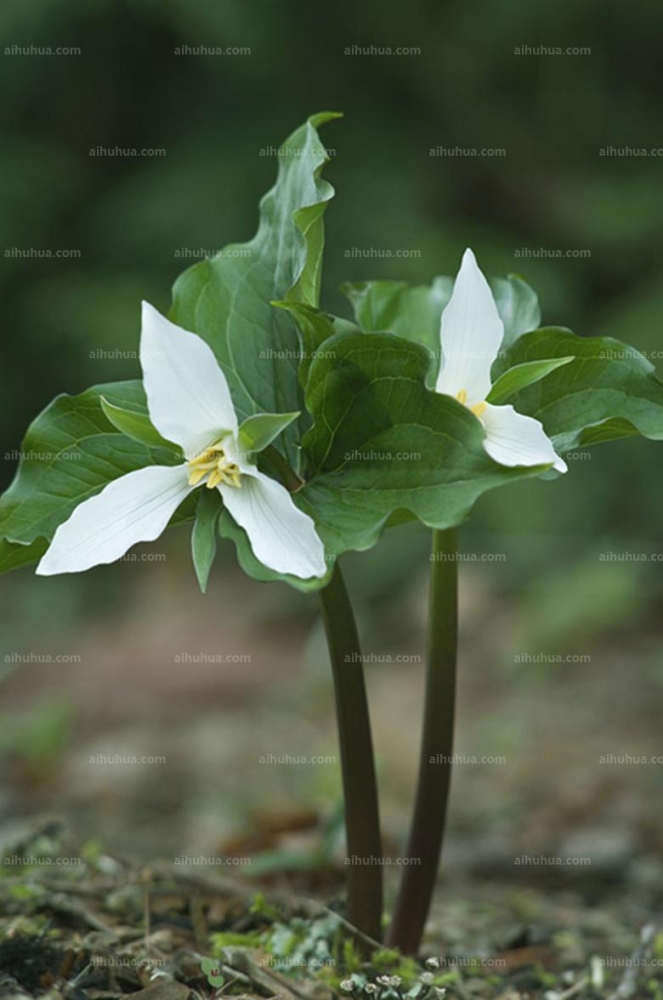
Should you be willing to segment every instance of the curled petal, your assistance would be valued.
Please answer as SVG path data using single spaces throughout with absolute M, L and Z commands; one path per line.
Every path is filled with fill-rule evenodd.
M 562 458 L 557 455 L 550 440 L 546 435 L 542 424 L 532 417 L 517 413 L 511 405 L 497 406 L 487 403 L 480 417 L 486 431 L 485 449 L 492 459 L 502 465 L 511 467 L 550 464 L 559 472 L 564 473 L 568 468 Z

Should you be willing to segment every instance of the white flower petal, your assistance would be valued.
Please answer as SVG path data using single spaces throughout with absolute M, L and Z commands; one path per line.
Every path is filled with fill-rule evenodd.
M 37 567 L 36 573 L 43 576 L 84 571 L 96 565 L 114 562 L 137 542 L 154 540 L 162 533 L 175 510 L 192 489 L 189 485 L 186 465 L 172 467 L 153 466 L 131 472 L 111 482 L 98 494 L 77 506 L 67 521 L 58 527 L 50 546 Z
M 442 313 L 440 335 L 442 353 L 440 370 L 435 391 L 457 397 L 463 390 L 467 395 L 466 403 L 470 406 L 485 400 L 491 388 L 490 371 L 503 339 L 504 329 L 489 284 L 479 268 L 471 248 L 464 253 L 460 270 L 457 276 L 451 298 Z
M 163 437 L 181 446 L 187 459 L 191 459 L 217 440 L 223 432 L 237 433 L 238 424 L 227 380 L 217 361 L 213 351 L 203 339 L 170 322 L 148 303 L 143 302 L 140 354 L 150 418 Z
M 235 521 L 246 531 L 254 554 L 261 563 L 278 573 L 289 574 L 305 579 L 324 576 L 327 570 L 324 547 L 316 531 L 313 520 L 296 506 L 291 496 L 283 486 L 254 468 L 242 475 L 240 488 L 222 485 L 218 487 L 225 504 Z
M 532 417 L 517 413 L 511 405 L 497 406 L 488 403 L 480 418 L 486 430 L 485 450 L 495 462 L 507 466 L 530 466 L 549 463 L 559 472 L 566 472 L 568 468 L 565 462 L 555 452 L 551 441 L 546 435 L 542 424 Z

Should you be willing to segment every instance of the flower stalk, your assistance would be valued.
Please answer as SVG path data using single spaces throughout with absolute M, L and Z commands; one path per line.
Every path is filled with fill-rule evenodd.
M 274 445 L 270 445 L 262 452 L 266 458 L 280 477 L 283 484 L 289 492 L 295 492 L 301 488 L 303 484 L 303 480 L 299 477 Z
M 381 924 L 383 901 L 379 808 L 370 721 L 358 633 L 354 616 L 340 568 L 336 563 L 329 585 L 319 592 L 334 681 L 345 810 L 346 844 L 348 864 L 347 894 L 348 902 L 347 920 L 364 935 L 377 943 L 381 940 Z M 358 938 L 357 945 L 366 952 L 368 943 Z
M 441 855 L 451 778 L 455 707 L 458 619 L 457 580 L 458 547 L 456 529 L 434 531 L 431 558 L 426 686 L 417 793 L 406 856 L 417 861 L 403 868 L 403 877 L 388 935 L 388 945 L 409 954 L 417 954 L 431 903 Z

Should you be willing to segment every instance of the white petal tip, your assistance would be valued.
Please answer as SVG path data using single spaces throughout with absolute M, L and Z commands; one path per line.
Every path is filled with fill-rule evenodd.
M 305 575 L 303 574 L 298 578 L 305 579 L 322 579 L 327 573 L 327 566 L 323 560 L 323 565 L 317 564 L 311 568 L 309 573 Z
M 53 548 L 54 540 L 52 540 L 47 550 L 39 561 L 35 570 L 35 575 L 44 577 L 56 575 L 64 571 L 59 568 L 60 559 L 53 557 Z
M 49 559 L 47 553 L 42 559 L 35 569 L 35 575 L 42 577 L 49 577 L 83 571 L 74 567 L 73 568 L 62 564 L 57 560 Z
M 292 576 L 302 580 L 323 579 L 326 575 L 328 570 L 323 548 L 318 554 L 310 550 L 316 546 L 314 541 L 309 537 L 309 558 L 303 557 L 303 552 L 293 552 L 290 558 L 273 561 L 266 559 L 263 563 L 277 572 Z
M 154 306 L 145 300 L 142 300 L 141 307 L 141 319 L 143 325 L 149 322 L 160 315 Z

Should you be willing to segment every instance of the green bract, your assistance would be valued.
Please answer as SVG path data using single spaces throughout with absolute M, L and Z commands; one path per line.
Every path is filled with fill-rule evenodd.
M 239 434 L 240 443 L 247 452 L 258 452 L 263 450 L 269 445 L 294 421 L 301 415 L 297 412 L 282 414 L 256 414 L 246 419 L 240 427 Z
M 208 342 L 227 378 L 241 424 L 238 439 L 244 452 L 257 455 L 260 470 L 296 491 L 297 506 L 311 517 L 330 558 L 374 545 L 385 526 L 413 519 L 438 529 L 454 527 L 468 516 L 476 499 L 492 488 L 550 472 L 550 464 L 509 466 L 496 463 L 486 452 L 484 426 L 462 399 L 433 391 L 441 364 L 440 319 L 455 286 L 452 277 L 437 277 L 427 286 L 382 280 L 344 285 L 355 319 L 334 317 L 318 309 L 324 241 L 323 216 L 334 190 L 320 176 L 328 159 L 317 130 L 337 114 L 314 115 L 287 139 L 280 151 L 277 182 L 261 202 L 259 228 L 253 240 L 235 245 L 185 271 L 175 283 L 170 320 Z M 519 414 L 537 419 L 559 453 L 631 434 L 663 439 L 663 386 L 648 361 L 635 350 L 608 338 L 585 339 L 561 328 L 541 328 L 537 295 L 519 276 L 492 280 L 491 291 L 506 332 L 493 369 L 488 404 L 513 406 Z M 29 427 L 17 476 L 0 501 L 0 572 L 33 562 L 42 556 L 57 529 L 79 505 L 119 477 L 148 465 L 175 465 L 183 461 L 182 449 L 164 439 L 152 424 L 140 380 L 95 386 L 78 396 L 58 396 Z M 326 585 L 330 576 L 306 580 L 277 574 L 256 559 L 245 531 L 234 521 L 216 492 L 205 491 L 184 501 L 170 523 L 193 521 L 192 554 L 200 586 L 205 590 L 219 535 L 234 540 L 243 569 L 258 580 L 284 579 L 305 591 Z

